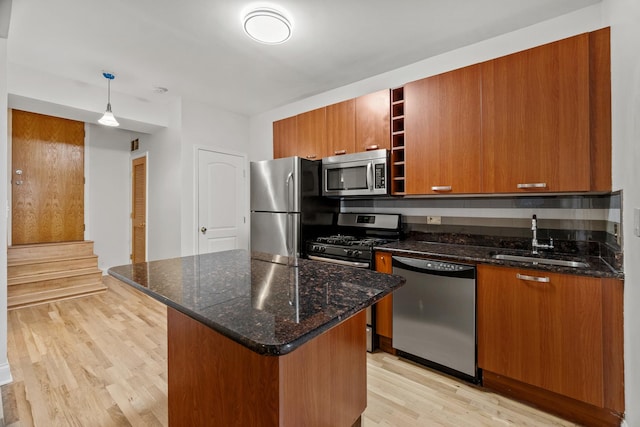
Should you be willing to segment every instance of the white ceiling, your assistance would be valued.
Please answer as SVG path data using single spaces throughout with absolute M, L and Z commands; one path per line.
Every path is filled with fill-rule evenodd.
M 284 45 L 261 45 L 248 38 L 241 29 L 241 14 L 249 6 L 277 4 L 235 0 L 31 0 L 13 0 L 8 40 L 8 62 L 86 84 L 107 86 L 100 71 L 107 70 L 117 74 L 111 90 L 145 99 L 151 97 L 154 85 L 169 88 L 168 96 L 181 96 L 247 115 L 258 113 L 473 43 L 564 14 L 600 2 L 596 0 L 280 0 L 276 3 L 293 18 L 293 37 Z

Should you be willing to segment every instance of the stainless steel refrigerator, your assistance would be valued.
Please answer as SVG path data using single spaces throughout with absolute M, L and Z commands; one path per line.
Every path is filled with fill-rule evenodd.
M 339 201 L 321 196 L 321 178 L 320 174 L 321 162 L 308 160 L 297 157 L 290 157 L 250 163 L 251 223 L 251 251 L 273 254 L 273 261 L 281 261 L 281 257 L 296 258 L 303 255 L 304 241 L 332 226 L 335 215 L 339 209 Z

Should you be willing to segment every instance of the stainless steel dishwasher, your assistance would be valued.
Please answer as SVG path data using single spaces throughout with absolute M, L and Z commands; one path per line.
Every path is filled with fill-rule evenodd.
M 399 355 L 474 383 L 478 383 L 479 379 L 476 357 L 476 266 L 426 259 L 422 259 L 393 256 L 393 273 L 406 277 L 406 284 L 393 293 L 393 346 L 398 351 Z

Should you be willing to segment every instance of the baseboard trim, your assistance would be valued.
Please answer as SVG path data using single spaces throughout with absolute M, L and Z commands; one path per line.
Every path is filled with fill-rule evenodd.
M 13 382 L 13 380 L 10 369 L 9 363 L 3 363 L 5 364 L 0 364 L 0 386 Z

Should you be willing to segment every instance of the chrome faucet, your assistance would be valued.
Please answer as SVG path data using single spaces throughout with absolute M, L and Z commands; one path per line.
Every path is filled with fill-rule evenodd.
M 531 229 L 533 233 L 532 242 L 532 254 L 537 255 L 538 253 L 538 249 L 554 249 L 553 242 L 553 238 L 550 237 L 549 244 L 544 244 L 538 243 L 537 234 L 537 216 L 534 214 L 532 218 Z

